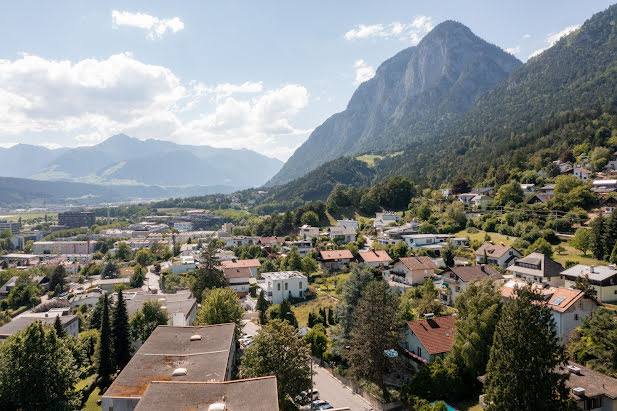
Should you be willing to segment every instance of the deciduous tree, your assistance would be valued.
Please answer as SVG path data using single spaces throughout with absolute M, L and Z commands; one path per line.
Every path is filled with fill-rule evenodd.
M 236 323 L 236 332 L 240 332 L 241 322 L 244 311 L 241 306 L 238 298 L 234 291 L 230 288 L 214 288 L 216 289 L 205 290 L 202 300 L 202 306 L 197 315 L 197 323 L 201 325 L 208 325 L 228 323 Z

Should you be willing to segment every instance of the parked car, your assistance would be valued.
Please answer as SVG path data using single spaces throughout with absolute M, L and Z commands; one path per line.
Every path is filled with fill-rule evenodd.
M 312 402 L 312 410 L 324 410 L 331 409 L 334 407 L 326 401 L 325 400 L 317 399 Z M 311 406 L 310 404 L 305 407 L 306 410 L 310 411 L 311 410 Z

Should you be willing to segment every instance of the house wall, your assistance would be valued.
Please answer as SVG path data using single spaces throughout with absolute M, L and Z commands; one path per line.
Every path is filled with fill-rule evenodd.
M 571 333 L 574 329 L 582 324 L 584 318 L 593 314 L 597 308 L 597 304 L 593 300 L 584 298 L 577 302 L 565 312 L 561 313 L 553 310 L 551 311 L 552 315 L 555 320 L 558 334 L 562 340 L 567 341 Z
M 68 334 L 75 338 L 78 338 L 79 328 L 79 320 L 77 317 L 75 320 L 63 327 L 67 334 Z
M 248 293 L 250 284 L 249 283 L 249 277 L 245 277 L 247 278 L 236 278 L 228 279 L 229 285 L 234 291 L 234 292 L 238 294 L 243 293 Z
M 405 279 L 409 284 L 416 285 L 422 285 L 426 278 L 430 277 L 435 276 L 434 269 L 417 270 L 409 270 L 405 265 L 400 262 L 396 262 L 393 267 L 393 271 L 405 272 Z
M 617 285 L 610 286 L 606 286 L 602 287 L 603 286 L 591 285 L 596 291 L 596 297 L 600 302 L 607 303 L 617 302 Z M 564 280 L 564 287 L 569 288 L 575 288 L 575 281 L 569 280 L 566 277 Z
M 428 351 L 423 345 L 419 339 L 407 325 L 405 340 L 405 347 L 408 351 L 412 352 L 417 355 L 429 362 L 434 361 L 434 356 L 431 356 Z
M 266 284 L 267 292 L 271 292 L 272 296 L 265 295 L 266 299 L 273 304 L 280 304 L 284 299 L 288 299 L 290 295 L 295 298 L 304 298 L 304 293 L 307 287 L 307 278 L 291 278 L 289 279 L 273 280 L 267 279 Z
M 189 271 L 197 269 L 196 268 L 196 264 L 181 264 L 177 265 L 171 264 L 169 267 L 172 274 L 180 274 L 185 273 Z
M 350 259 L 340 259 L 342 260 L 334 261 L 321 261 L 320 264 L 322 268 L 323 269 L 329 271 L 336 271 L 344 269 L 348 267 L 350 263 Z

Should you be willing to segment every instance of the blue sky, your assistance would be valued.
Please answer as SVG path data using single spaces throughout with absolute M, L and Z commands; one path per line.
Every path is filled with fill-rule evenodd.
M 16 143 L 42 144 L 51 147 L 95 144 L 120 131 L 139 138 L 165 139 L 185 144 L 206 144 L 220 147 L 247 148 L 285 160 L 325 118 L 344 109 L 357 84 L 369 78 L 382 61 L 416 42 L 433 27 L 448 18 L 462 22 L 479 36 L 511 52 L 523 61 L 611 4 L 607 1 L 528 1 L 510 2 L 480 1 L 334 1 L 287 2 L 223 1 L 121 1 L 98 2 L 74 1 L 25 1 L 4 4 L 0 19 L 0 146 L 9 146 Z

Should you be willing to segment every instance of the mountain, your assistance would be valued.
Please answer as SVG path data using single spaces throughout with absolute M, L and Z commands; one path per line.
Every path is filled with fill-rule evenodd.
M 159 199 L 174 197 L 181 197 L 219 193 L 230 193 L 229 187 L 221 186 L 205 187 L 201 186 L 181 187 L 173 187 L 122 185 L 106 186 L 92 184 L 65 182 L 44 181 L 7 177 L 0 177 L 0 207 L 15 207 L 40 206 L 69 203 L 82 205 L 114 202 Z
M 236 150 L 203 146 L 180 145 L 172 142 L 150 139 L 144 141 L 121 134 L 111 137 L 97 145 L 68 149 L 50 150 L 37 146 L 21 144 L 8 149 L 0 149 L 0 175 L 14 177 L 30 178 L 39 180 L 64 181 L 117 185 L 121 184 L 175 186 L 226 186 L 230 188 L 243 188 L 262 185 L 279 170 L 282 164 L 280 160 L 267 157 L 249 150 Z
M 268 185 L 281 184 L 301 176 L 327 161 L 341 156 L 369 152 L 392 152 L 405 148 L 416 139 L 416 135 L 424 135 L 439 129 L 470 109 L 478 97 L 502 82 L 522 63 L 516 58 L 473 34 L 466 26 L 454 21 L 447 21 L 438 25 L 414 47 L 403 50 L 380 65 L 373 79 L 363 82 L 354 93 L 345 111 L 335 114 L 314 130 L 307 141 L 299 147 L 277 175 L 270 180 Z

